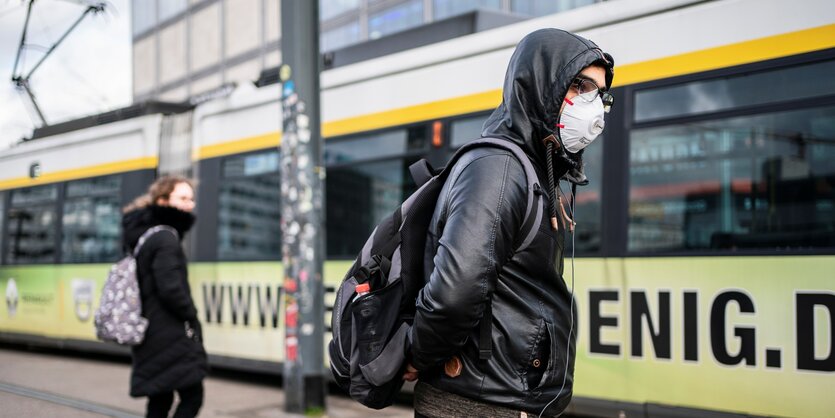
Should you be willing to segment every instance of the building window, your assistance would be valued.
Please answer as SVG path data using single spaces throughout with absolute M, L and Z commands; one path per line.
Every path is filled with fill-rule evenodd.
M 338 27 L 330 30 L 325 31 L 320 34 L 320 49 L 323 51 L 332 51 L 359 42 L 360 38 L 360 29 L 359 22 L 355 21 L 343 26 Z
M 67 183 L 66 196 L 63 207 L 62 226 L 62 252 L 61 257 L 63 263 L 94 263 L 115 261 L 121 253 L 120 229 L 121 217 L 120 205 L 121 183 L 121 176 L 114 175 L 99 178 L 74 181 Z
M 368 236 L 379 221 L 394 211 L 416 188 L 407 168 L 423 156 L 428 147 L 426 126 L 411 129 L 403 129 L 341 140 L 329 140 L 325 147 L 326 162 L 328 166 L 328 179 L 326 183 L 326 215 L 328 232 L 327 243 L 327 257 L 354 257 L 361 249 Z
M 326 20 L 339 15 L 350 10 L 358 9 L 359 4 L 359 0 L 320 0 L 320 6 L 319 12 L 320 16 L 320 20 Z
M 628 250 L 643 252 L 705 250 L 766 249 L 776 250 L 835 247 L 835 147 L 835 105 L 816 108 L 776 112 L 633 130 L 631 136 Z M 825 83 L 825 77 L 816 77 L 816 82 Z M 793 85 L 804 84 L 797 77 Z
M 6 226 L 6 264 L 32 264 L 55 263 L 55 243 L 57 222 L 56 217 L 56 206 L 58 191 L 57 185 L 47 185 L 15 190 L 11 192 L 11 202 L 8 212 L 8 218 Z
M 217 251 L 219 260 L 224 261 L 247 260 L 281 260 L 280 193 L 279 153 L 275 150 L 229 157 L 222 163 L 222 180 L 219 186 Z
M 588 5 L 596 3 L 601 0 L 515 0 L 511 0 L 511 10 L 513 13 L 531 16 L 542 16 L 561 12 Z
M 159 21 L 163 22 L 168 19 L 175 16 L 180 13 L 186 10 L 187 4 L 187 0 L 159 0 Z M 135 4 L 136 0 L 134 0 Z
M 433 0 L 433 11 L 434 19 L 438 20 L 448 17 L 465 13 L 474 10 L 480 9 L 501 10 L 501 0 Z
M 375 39 L 411 28 L 419 25 L 423 23 L 423 0 L 412 0 L 402 4 L 374 13 L 369 16 L 369 39 Z
M 156 23 L 156 0 L 135 0 L 131 2 L 132 10 L 132 31 L 134 36 L 141 34 L 153 27 Z

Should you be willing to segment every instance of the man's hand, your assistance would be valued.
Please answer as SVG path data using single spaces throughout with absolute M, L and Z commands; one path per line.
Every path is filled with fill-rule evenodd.
M 403 375 L 403 378 L 405 381 L 412 382 L 418 379 L 419 372 L 410 362 L 407 366 L 406 370 Z

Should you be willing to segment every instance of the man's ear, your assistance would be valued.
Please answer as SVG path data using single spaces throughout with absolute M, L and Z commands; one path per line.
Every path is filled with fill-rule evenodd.
M 615 63 L 613 57 L 608 53 L 604 52 L 603 54 L 608 64 L 606 68 L 606 79 L 607 89 L 611 87 L 613 81 L 614 71 L 614 67 Z

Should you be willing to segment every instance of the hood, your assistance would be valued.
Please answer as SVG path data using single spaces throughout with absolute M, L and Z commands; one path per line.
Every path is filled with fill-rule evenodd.
M 614 63 L 611 56 L 605 53 L 595 43 L 576 35 L 559 29 L 542 29 L 531 33 L 521 40 L 510 60 L 503 85 L 503 100 L 486 121 L 481 136 L 501 138 L 512 141 L 522 148 L 540 170 L 544 170 L 546 166 L 546 153 L 543 139 L 551 135 L 558 137 L 558 112 L 572 80 L 586 67 L 595 62 L 606 63 L 606 88 L 611 87 Z M 554 173 L 559 177 L 564 173 Z
M 123 247 L 128 248 L 134 248 L 141 235 L 150 228 L 157 225 L 167 225 L 176 229 L 181 240 L 187 231 L 191 228 L 195 221 L 195 216 L 191 213 L 182 211 L 176 208 L 169 206 L 150 205 L 145 207 L 134 210 L 125 214 L 122 219 L 123 237 Z

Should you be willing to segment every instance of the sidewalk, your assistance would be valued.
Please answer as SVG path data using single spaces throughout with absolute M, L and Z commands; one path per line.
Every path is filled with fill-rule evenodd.
M 135 417 L 144 415 L 145 398 L 135 399 L 128 396 L 130 365 L 108 357 L 98 359 L 51 351 L 28 351 L 0 345 L 0 417 L 100 417 L 104 416 Z M 238 418 L 299 417 L 304 415 L 290 414 L 283 411 L 284 395 L 276 378 L 240 373 L 227 373 L 219 371 L 212 374 L 205 382 L 205 401 L 199 417 L 231 417 Z M 412 408 L 396 405 L 381 411 L 371 410 L 345 396 L 328 393 L 326 417 L 347 418 L 372 417 L 413 417 Z

